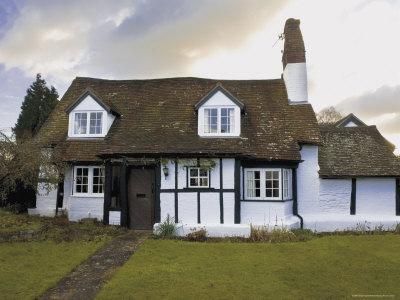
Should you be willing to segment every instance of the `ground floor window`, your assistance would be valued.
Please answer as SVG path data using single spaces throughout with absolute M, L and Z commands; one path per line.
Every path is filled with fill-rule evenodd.
M 104 196 L 104 167 L 100 166 L 74 166 L 74 195 L 83 195 Z
M 291 169 L 259 168 L 249 168 L 244 170 L 244 189 L 245 199 L 252 200 L 286 200 L 292 198 L 291 177 Z
M 209 170 L 203 168 L 197 167 L 191 167 L 188 169 L 189 177 L 189 187 L 192 188 L 205 188 L 209 187 Z

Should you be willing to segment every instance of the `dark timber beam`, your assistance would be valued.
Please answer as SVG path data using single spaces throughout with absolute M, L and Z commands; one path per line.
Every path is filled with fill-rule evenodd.
M 355 215 L 356 213 L 356 178 L 352 178 L 351 194 L 350 211 L 350 215 Z
M 104 199 L 103 216 L 103 220 L 104 224 L 109 224 L 109 209 L 111 204 L 112 184 L 112 175 L 113 177 L 112 170 L 112 165 L 110 161 L 105 162 L 105 174 L 104 195 Z
M 128 227 L 129 225 L 129 221 L 128 223 L 129 217 L 128 203 L 127 190 L 127 175 L 128 177 L 127 170 L 127 165 L 125 160 L 124 160 L 121 166 L 120 181 L 120 187 L 121 217 L 121 226 Z
M 234 220 L 235 224 L 240 224 L 241 220 L 241 213 L 240 190 L 240 160 L 236 159 L 235 160 L 235 172 L 234 176 L 235 200 L 235 211 Z
M 396 193 L 396 215 L 399 216 L 400 214 L 400 178 L 397 178 L 396 181 L 396 187 L 395 185 Z

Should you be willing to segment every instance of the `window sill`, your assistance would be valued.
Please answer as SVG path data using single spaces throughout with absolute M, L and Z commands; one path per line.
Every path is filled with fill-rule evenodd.
M 286 202 L 293 201 L 292 199 L 288 199 L 284 200 L 280 199 L 242 199 L 239 201 L 244 202 Z
M 104 194 L 75 194 L 71 195 L 71 197 L 78 198 L 104 198 Z
M 184 190 L 188 190 L 199 191 L 197 190 L 202 191 L 215 191 L 215 188 L 205 187 L 186 187 L 182 189 Z

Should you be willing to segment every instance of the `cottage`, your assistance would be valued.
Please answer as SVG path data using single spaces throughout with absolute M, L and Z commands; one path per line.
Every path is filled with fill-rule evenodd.
M 318 126 L 312 106 L 308 102 L 306 57 L 299 20 L 288 19 L 284 29 L 283 74 L 281 79 L 265 80 L 220 80 L 196 78 L 174 78 L 143 80 L 108 80 L 77 77 L 73 82 L 41 130 L 39 137 L 45 146 L 51 145 L 70 166 L 64 177 L 63 183 L 49 192 L 39 186 L 36 208 L 30 212 L 53 216 L 58 209 L 66 211 L 70 220 L 74 221 L 86 218 L 96 218 L 110 224 L 125 226 L 136 229 L 152 229 L 169 216 L 179 225 L 180 233 L 184 234 L 192 228 L 205 227 L 211 235 L 248 235 L 250 225 L 285 226 L 295 228 L 303 227 L 321 231 L 329 231 L 354 227 L 363 222 L 379 225 L 392 226 L 400 221 L 400 194 L 399 189 L 400 165 L 393 153 L 394 147 L 382 137 L 375 126 L 368 126 L 352 114 L 331 126 Z

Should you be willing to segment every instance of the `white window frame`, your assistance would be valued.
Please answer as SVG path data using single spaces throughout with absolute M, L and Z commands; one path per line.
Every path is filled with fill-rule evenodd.
M 209 188 L 210 186 L 210 170 L 199 167 L 188 167 L 188 187 L 191 188 Z M 206 170 L 207 172 L 207 181 L 208 185 L 206 186 L 201 186 L 200 184 L 201 180 L 199 179 L 204 178 L 206 177 L 204 176 L 200 176 L 200 170 Z M 192 169 L 194 169 L 198 170 L 198 176 L 194 177 L 190 176 L 192 175 L 190 174 Z M 191 178 L 197 178 L 198 180 L 198 185 L 191 185 Z
M 78 111 L 73 111 L 71 112 L 72 116 L 72 118 L 70 118 L 72 125 L 71 123 L 70 136 L 73 137 L 103 137 L 106 135 L 107 121 L 107 115 L 104 111 L 98 110 L 76 110 Z M 100 113 L 102 114 L 101 119 L 101 133 L 99 134 L 91 134 L 90 131 L 90 117 L 91 113 Z M 86 133 L 84 134 L 75 133 L 75 124 L 76 114 L 81 114 L 83 113 L 87 115 L 86 122 Z
M 200 123 L 202 125 L 200 129 L 201 135 L 204 136 L 208 137 L 219 136 L 237 136 L 241 133 L 238 134 L 239 131 L 235 128 L 239 127 L 240 129 L 240 112 L 239 115 L 239 120 L 237 120 L 237 111 L 239 108 L 233 105 L 225 105 L 221 106 L 205 106 L 201 108 L 202 110 L 202 119 Z M 205 129 L 206 125 L 205 120 L 205 110 L 208 109 L 217 109 L 217 132 L 212 132 L 206 133 Z M 232 132 L 221 132 L 221 110 L 223 109 L 233 109 L 233 122 L 230 123 L 231 131 Z
M 74 180 L 73 181 L 73 196 L 82 197 L 104 197 L 104 187 L 105 189 L 104 182 L 106 180 L 103 180 L 103 193 L 93 193 L 93 170 L 97 168 L 103 169 L 103 174 L 105 174 L 105 171 L 104 166 L 94 166 L 80 165 L 78 166 L 74 166 L 73 175 Z M 77 169 L 79 168 L 87 168 L 88 170 L 88 192 L 86 193 L 81 193 L 77 192 L 76 188 L 77 180 L 76 181 L 77 175 Z
M 244 171 L 244 200 L 269 200 L 278 201 L 282 200 L 282 190 L 283 192 L 282 183 L 283 183 L 282 176 L 282 169 L 278 168 L 245 168 Z M 278 197 L 267 197 L 266 194 L 266 176 L 265 176 L 267 171 L 277 171 L 279 176 L 279 193 Z M 260 197 L 248 197 L 247 192 L 247 184 L 248 178 L 247 171 L 259 171 L 260 173 Z

